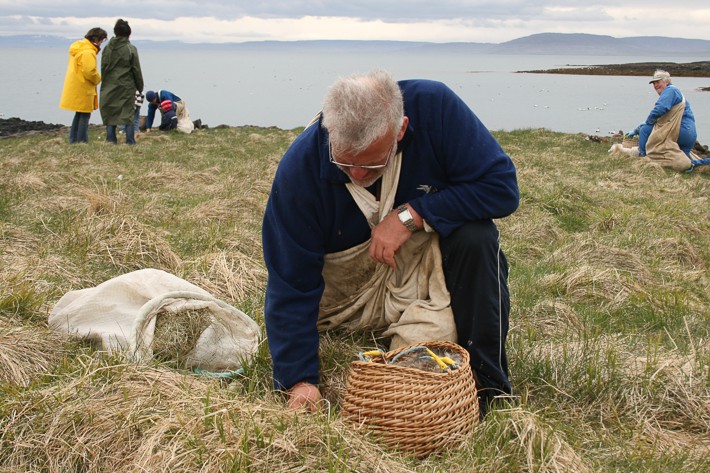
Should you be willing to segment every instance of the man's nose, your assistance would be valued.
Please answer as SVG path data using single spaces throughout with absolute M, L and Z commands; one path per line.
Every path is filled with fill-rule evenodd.
M 357 167 L 354 167 L 349 169 L 350 174 L 354 179 L 359 180 L 363 179 L 363 178 L 367 177 L 369 171 L 370 170 Z

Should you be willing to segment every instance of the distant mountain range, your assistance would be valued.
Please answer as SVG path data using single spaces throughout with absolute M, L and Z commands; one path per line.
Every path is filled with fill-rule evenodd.
M 477 54 L 570 55 L 667 56 L 671 55 L 691 57 L 706 55 L 710 57 L 710 41 L 706 40 L 675 38 L 652 36 L 619 38 L 603 35 L 581 34 L 540 33 L 501 43 L 470 43 L 466 42 L 444 43 L 393 41 L 362 41 L 340 40 L 292 41 L 258 41 L 235 43 L 187 43 L 175 41 L 153 41 L 137 40 L 132 42 L 139 48 L 154 49 L 229 50 L 243 50 L 262 51 L 269 50 L 339 52 L 394 51 L 441 51 Z M 16 36 L 0 36 L 0 47 L 25 48 L 64 48 L 75 40 L 56 36 L 18 35 Z

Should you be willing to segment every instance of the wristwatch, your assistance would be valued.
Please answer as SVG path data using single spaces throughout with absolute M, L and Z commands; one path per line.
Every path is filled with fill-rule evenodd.
M 401 222 L 409 231 L 413 233 L 419 230 L 416 225 L 414 221 L 411 213 L 406 205 L 401 205 L 396 209 L 398 217 Z

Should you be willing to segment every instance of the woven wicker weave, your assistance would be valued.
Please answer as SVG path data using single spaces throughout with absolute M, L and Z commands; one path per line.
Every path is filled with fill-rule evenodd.
M 458 345 L 449 342 L 434 341 L 411 345 L 386 353 L 383 358 L 388 361 L 398 354 L 414 346 L 423 345 L 438 353 L 444 350 L 459 355 L 462 361 L 456 370 L 435 373 L 414 368 L 376 362 L 354 361 L 349 375 L 343 399 L 342 416 L 358 425 L 362 425 L 381 437 L 386 444 L 395 448 L 415 454 L 421 457 L 455 447 L 462 442 L 479 420 L 479 411 L 477 393 L 471 369 L 468 352 Z

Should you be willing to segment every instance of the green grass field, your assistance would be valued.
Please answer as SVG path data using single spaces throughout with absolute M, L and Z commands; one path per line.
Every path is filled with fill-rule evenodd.
M 330 407 L 315 415 L 286 411 L 282 397 L 271 389 L 271 364 L 265 341 L 243 378 L 227 383 L 190 374 L 159 363 L 139 365 L 97 351 L 85 342 L 64 339 L 47 328 L 47 316 L 62 295 L 137 269 L 159 268 L 189 281 L 250 315 L 263 328 L 263 300 L 266 277 L 260 246 L 261 218 L 278 160 L 299 131 L 243 127 L 200 131 L 192 135 L 142 134 L 136 147 L 105 145 L 100 129 L 91 129 L 91 144 L 68 146 L 64 135 L 0 139 L 0 471 L 93 472 L 178 471 L 471 472 L 651 472 L 710 471 L 710 173 L 675 173 L 635 160 L 609 156 L 609 144 L 545 130 L 522 130 L 494 133 L 518 168 L 522 199 L 519 211 L 498 223 L 510 265 L 511 317 L 508 351 L 516 401 L 491 412 L 457 448 L 422 460 L 394 451 L 340 419 L 340 403 L 350 360 L 373 341 L 372 334 L 324 334 L 321 345 L 323 390 Z

